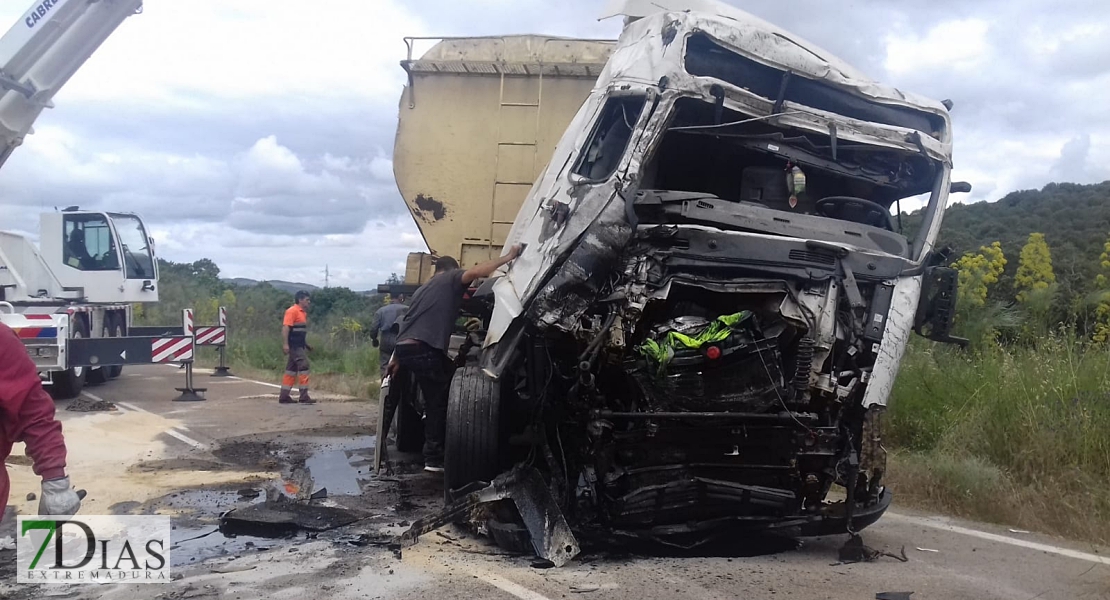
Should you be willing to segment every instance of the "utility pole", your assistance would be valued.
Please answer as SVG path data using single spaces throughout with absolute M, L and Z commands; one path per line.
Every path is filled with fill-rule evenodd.
M 328 265 L 326 263 L 325 270 L 325 286 L 323 287 L 327 288 L 330 287 L 330 273 Z

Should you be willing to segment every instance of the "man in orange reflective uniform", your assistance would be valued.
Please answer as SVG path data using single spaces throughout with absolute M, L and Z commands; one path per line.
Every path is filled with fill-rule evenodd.
M 307 313 L 311 300 L 308 292 L 298 291 L 295 295 L 295 304 L 285 311 L 282 330 L 283 353 L 288 356 L 286 368 L 282 381 L 279 403 L 292 403 L 311 404 L 316 403 L 308 394 L 309 371 L 310 365 L 307 354 L 312 348 L 307 344 Z M 292 400 L 291 391 L 295 381 L 299 388 L 299 400 Z

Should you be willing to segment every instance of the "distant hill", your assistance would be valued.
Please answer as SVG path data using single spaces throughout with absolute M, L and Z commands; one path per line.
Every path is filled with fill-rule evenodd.
M 302 290 L 309 291 L 314 291 L 321 288 L 310 284 L 290 282 L 281 280 L 273 280 L 259 281 L 247 278 L 221 278 L 221 281 L 233 285 L 245 287 L 252 287 L 262 283 L 266 283 L 277 289 L 291 293 Z
M 1082 294 L 1090 291 L 1099 269 L 1099 256 L 1110 234 L 1110 180 L 1099 184 L 1084 185 L 1065 183 L 1051 183 L 1038 190 L 1023 190 L 1012 192 L 995 202 L 980 202 L 969 204 L 950 204 L 944 215 L 938 247 L 949 245 L 955 250 L 954 257 L 996 241 L 1000 242 L 1008 262 L 1005 273 L 1011 278 L 1018 267 L 1020 251 L 1031 232 L 1043 233 L 1049 246 L 1055 273 L 1062 286 L 1062 293 L 1069 295 Z M 917 211 L 905 218 L 906 231 L 911 238 L 919 225 L 921 212 Z

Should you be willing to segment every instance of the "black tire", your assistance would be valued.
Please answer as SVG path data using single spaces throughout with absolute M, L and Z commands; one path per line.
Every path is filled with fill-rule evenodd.
M 108 337 L 124 337 L 124 327 L 125 313 L 119 312 L 110 316 L 108 321 L 107 332 Z M 109 379 L 114 379 L 119 377 L 122 372 L 123 365 L 107 366 L 107 375 Z
M 445 491 L 449 495 L 451 490 L 456 490 L 476 481 L 490 481 L 502 471 L 503 425 L 501 415 L 500 389 L 498 383 L 481 372 L 479 367 L 469 366 L 456 371 L 451 382 L 447 409 L 444 465 Z
M 87 377 L 89 373 L 89 369 L 81 367 L 72 367 L 66 370 L 52 373 L 51 393 L 55 399 L 70 399 L 78 397 L 85 386 Z M 73 327 L 72 338 L 88 338 L 88 327 L 83 318 L 73 318 Z

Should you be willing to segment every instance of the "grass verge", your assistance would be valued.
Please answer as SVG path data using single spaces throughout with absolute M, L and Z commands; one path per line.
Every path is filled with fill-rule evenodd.
M 360 345 L 347 345 L 331 340 L 319 342 L 312 340 L 313 351 L 309 355 L 311 365 L 310 388 L 367 400 L 375 400 L 379 397 L 380 383 L 378 365 L 378 350 L 368 344 Z M 277 340 L 241 337 L 232 340 L 227 349 L 227 361 L 232 373 L 241 377 L 280 384 L 286 359 Z M 218 355 L 214 348 L 200 348 L 197 363 L 208 368 L 218 364 Z
M 1104 544 L 1110 543 L 1110 351 L 1103 347 L 1086 346 L 1065 335 L 1044 337 L 1028 347 L 996 347 L 972 354 L 915 340 L 904 362 L 892 397 L 886 437 L 892 452 L 890 483 L 900 501 L 931 510 Z

